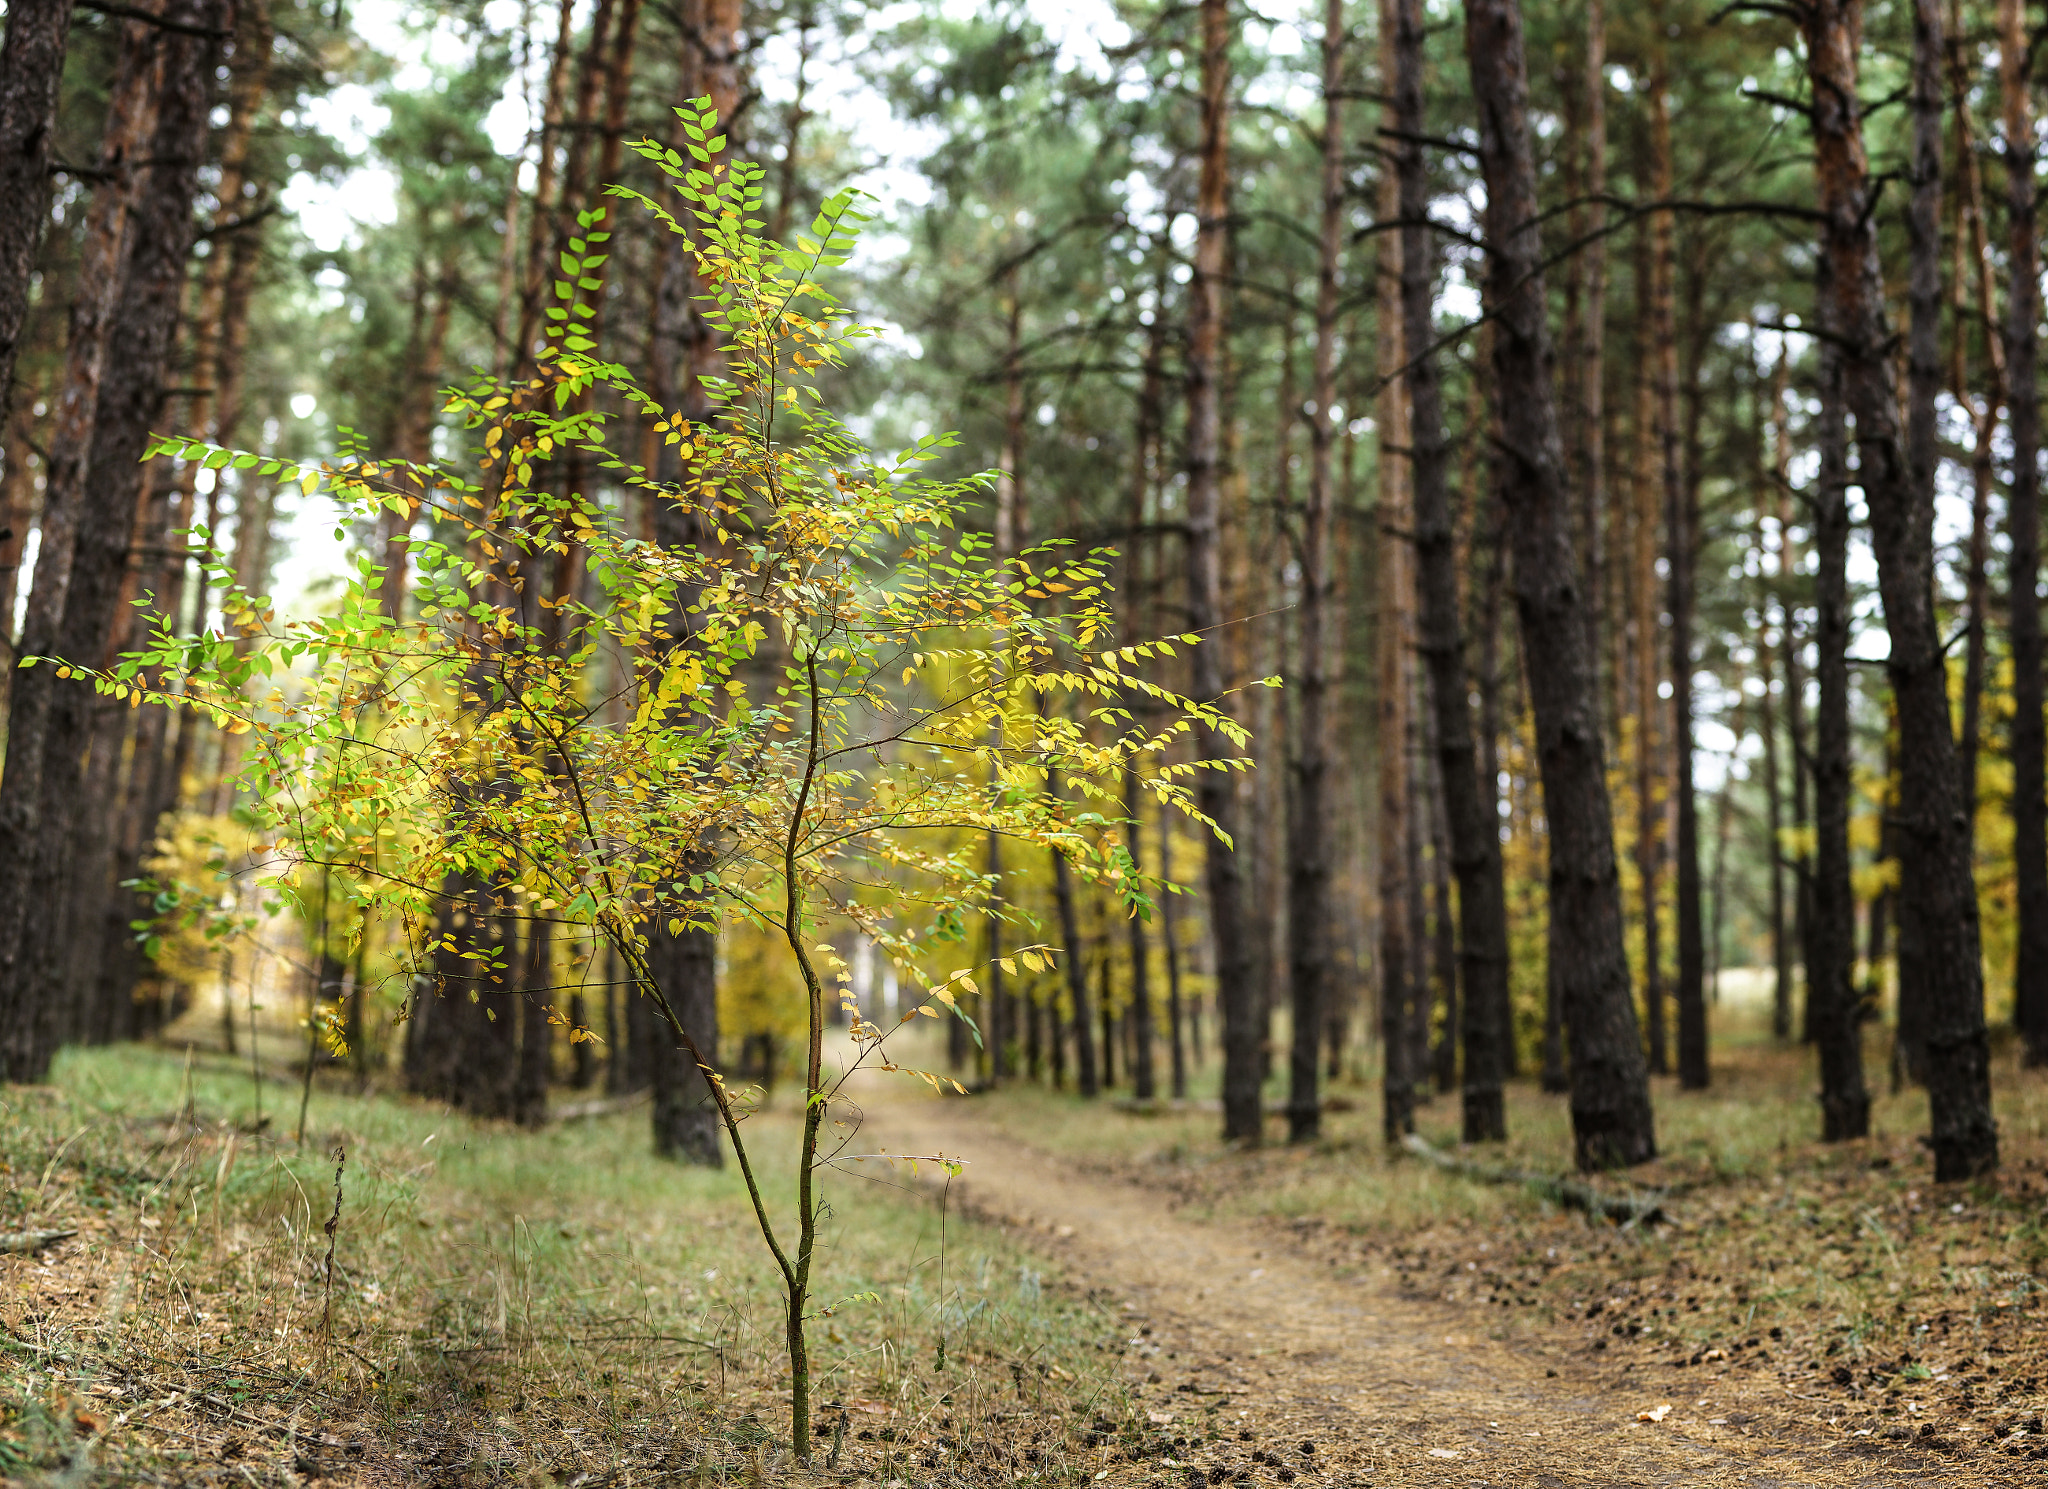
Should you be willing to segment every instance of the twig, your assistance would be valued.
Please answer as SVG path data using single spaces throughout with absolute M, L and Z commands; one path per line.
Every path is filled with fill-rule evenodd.
M 323 1354 L 331 1340 L 331 1311 L 335 1248 L 343 1201 L 343 1181 L 345 1165 L 345 1147 L 339 1144 L 333 1152 L 337 1164 L 334 1181 L 334 1208 L 324 1227 L 328 1242 L 324 1268 L 324 1286 L 322 1328 Z

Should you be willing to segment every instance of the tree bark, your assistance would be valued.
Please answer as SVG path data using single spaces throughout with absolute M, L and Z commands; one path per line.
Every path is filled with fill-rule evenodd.
M 1187 414 L 1188 483 L 1187 550 L 1190 629 L 1203 636 L 1192 652 L 1192 692 L 1204 702 L 1219 700 L 1225 688 L 1221 665 L 1223 608 L 1220 542 L 1221 476 L 1221 361 L 1230 187 L 1227 156 L 1230 84 L 1229 50 L 1234 30 L 1227 0 L 1201 0 L 1201 131 L 1197 237 L 1188 299 Z M 1258 988 L 1244 913 L 1243 871 L 1237 852 L 1239 819 L 1235 773 L 1213 768 L 1199 772 L 1198 806 L 1217 826 L 1206 845 L 1205 878 L 1224 1046 L 1223 1133 L 1225 1140 L 1257 1145 L 1262 1135 L 1259 1065 Z M 1215 766 L 1232 757 L 1230 741 L 1216 730 L 1196 729 L 1196 745 L 1203 763 Z
M 1071 1004 L 1070 1013 L 1075 1052 L 1077 1088 L 1082 1097 L 1098 1096 L 1104 1083 L 1098 1071 L 1094 1029 L 1090 1018 L 1087 979 L 1070 871 L 1064 857 L 1055 850 L 1052 856 L 1056 908 L 1061 928 L 1064 960 Z
M 2024 0 L 1999 0 L 2001 79 L 2005 108 L 2009 289 L 2005 336 L 2010 395 L 2009 429 L 2013 448 L 2013 472 L 2007 512 L 2009 635 L 2013 666 L 2013 721 L 2008 742 L 2014 779 L 2011 792 L 2016 901 L 2015 1016 L 2029 1065 L 2048 1064 L 2048 802 L 2044 796 L 2043 650 L 2038 589 L 2040 546 L 2039 470 L 2040 430 L 2037 378 L 2040 269 L 2035 178 L 2037 156 L 2027 66 L 2034 49 L 2026 29 Z
M 97 409 L 132 256 L 130 225 L 162 107 L 158 57 L 170 34 L 137 19 L 125 25 L 102 138 L 98 180 L 84 223 L 62 382 L 52 415 L 38 559 L 21 635 L 20 655 L 49 657 L 62 645 L 64 615 L 81 535 L 107 521 L 124 537 L 132 512 L 94 501 L 87 480 Z M 9 716 L 5 770 L 0 773 L 0 1075 L 11 1080 L 40 1079 L 53 1009 L 43 1008 L 23 953 L 29 904 L 37 884 L 43 808 L 42 776 L 53 708 L 61 685 L 52 668 L 42 665 L 14 675 Z
M 106 326 L 87 456 L 82 468 L 66 462 L 84 481 L 70 492 L 45 491 L 47 507 L 66 506 L 75 516 L 68 572 L 49 653 L 84 666 L 104 666 L 119 610 L 144 472 L 140 460 L 152 424 L 159 416 L 193 231 L 192 208 L 208 133 L 209 88 L 220 46 L 210 35 L 225 18 L 222 0 L 180 0 L 165 13 L 194 30 L 165 32 L 158 44 L 156 103 L 146 154 L 138 157 L 116 285 L 119 297 Z M 87 808 L 81 787 L 97 694 L 76 679 L 49 689 L 43 720 L 32 883 L 76 890 L 74 841 Z M 36 1008 L 30 1054 L 15 1078 L 41 1079 L 62 1029 L 69 986 L 63 975 L 78 895 L 64 893 L 61 914 L 30 914 L 20 905 L 19 951 L 8 980 L 23 989 Z
M 1455 1031 L 1463 1045 L 1462 1119 L 1465 1141 L 1493 1141 L 1505 1138 L 1501 1050 L 1508 1033 L 1499 1023 L 1507 1004 L 1508 948 L 1503 874 L 1493 793 L 1482 786 L 1472 726 L 1460 608 L 1440 379 L 1435 357 L 1417 354 L 1406 374 L 1422 655 L 1428 670 L 1436 747 L 1450 848 L 1459 888 L 1459 957 L 1464 987 L 1461 1027 Z M 1432 342 L 1436 260 L 1430 230 L 1421 224 L 1429 203 L 1427 164 L 1418 137 L 1425 133 L 1423 62 L 1425 26 L 1422 0 L 1395 0 L 1393 96 L 1399 136 L 1394 144 L 1402 231 L 1400 287 L 1404 346 L 1422 348 Z
M 1598 680 L 1589 643 L 1585 593 L 1578 573 L 1553 390 L 1552 350 L 1546 316 L 1521 14 L 1518 0 L 1468 0 L 1465 32 L 1472 87 L 1480 115 L 1480 161 L 1487 188 L 1484 234 L 1496 319 L 1494 361 L 1502 415 L 1502 497 L 1514 553 L 1514 584 L 1537 732 L 1538 755 L 1550 838 L 1550 908 L 1571 1063 L 1571 1105 L 1577 1162 L 1584 1170 L 1637 1163 L 1655 1156 L 1654 1128 L 1622 934 L 1622 909 L 1599 719 Z
M 1824 225 L 1825 333 L 1840 357 L 1844 404 L 1856 423 L 1860 483 L 1865 490 L 1890 649 L 1887 666 L 1900 723 L 1901 916 L 1912 923 L 1913 965 L 1901 964 L 1901 981 L 1917 983 L 1923 1004 L 1937 1180 L 1963 1179 L 1996 1166 L 1997 1138 L 1991 1117 L 1977 909 L 1933 590 L 1931 436 L 1902 440 L 1857 91 L 1861 11 L 1857 0 L 1827 0 L 1809 7 L 1803 21 L 1815 101 L 1812 115 Z M 1932 395 L 1938 385 L 1939 19 L 1934 0 L 1916 0 L 1914 29 L 1911 323 L 1912 420 L 1931 435 Z M 1858 1136 L 1868 1127 L 1848 967 L 1849 915 L 1819 899 L 1834 890 L 1816 864 L 1816 945 L 1827 939 L 1827 982 L 1814 977 L 1810 995 L 1821 1053 L 1826 1136 Z
M 1329 993 L 1332 851 L 1329 829 L 1329 609 L 1332 593 L 1330 553 L 1335 425 L 1331 410 L 1336 394 L 1340 281 L 1347 205 L 1344 167 L 1343 70 L 1347 31 L 1344 0 L 1325 0 L 1321 56 L 1323 108 L 1317 281 L 1310 388 L 1308 489 L 1301 517 L 1297 698 L 1288 858 L 1288 922 L 1292 1033 L 1288 1111 L 1290 1141 L 1310 1141 L 1320 1132 L 1319 1051 Z M 1292 420 L 1295 410 L 1288 406 L 1281 417 Z
M 49 216 L 49 166 L 59 92 L 74 6 L 71 0 L 10 0 L 4 44 L 0 45 L 0 430 L 5 428 L 11 405 L 13 375 L 26 320 L 37 257 Z M 26 453 L 17 445 L 9 445 L 10 465 Z
M 1666 608 L 1669 619 L 1669 675 L 1672 692 L 1670 748 L 1675 816 L 1674 910 L 1677 950 L 1678 1073 L 1683 1089 L 1705 1089 L 1708 1075 L 1697 804 L 1694 785 L 1692 615 L 1694 566 L 1694 524 L 1679 427 L 1678 337 L 1674 310 L 1675 214 L 1660 211 L 1651 217 L 1653 375 L 1667 570 Z M 1652 192 L 1656 199 L 1669 199 L 1674 189 L 1665 51 L 1660 38 L 1648 91 L 1652 149 Z M 1661 21 L 1665 12 L 1660 5 L 1653 14 Z
M 1639 301 L 1651 308 L 1638 327 L 1638 371 L 1633 439 L 1630 594 L 1634 701 L 1635 854 L 1643 928 L 1644 998 L 1649 1070 L 1660 1075 L 1668 1072 L 1661 879 L 1667 779 L 1661 768 L 1659 687 L 1663 650 L 1657 643 L 1660 610 L 1656 582 L 1657 536 L 1663 482 L 1658 367 L 1661 346 L 1672 340 L 1668 262 L 1660 273 L 1660 249 L 1654 215 L 1639 238 L 1635 266 Z
M 1955 119 L 1955 152 L 1962 183 L 1953 217 L 1957 224 L 1951 249 L 1951 341 L 1950 388 L 1959 405 L 1968 411 L 1972 425 L 1972 508 L 1965 567 L 1966 634 L 1960 746 L 1960 777 L 1965 810 L 1974 828 L 1978 794 L 1978 764 L 1982 733 L 1982 704 L 1988 667 L 1988 561 L 1992 497 L 1997 483 L 1995 441 L 2000 411 L 2006 403 L 2006 367 L 1994 303 L 1983 202 L 1983 187 L 1968 101 L 1972 81 L 1960 51 L 1960 0 L 1950 0 L 1950 97 Z M 1970 285 L 1974 279 L 1976 311 L 1985 333 L 1985 388 L 1980 396 L 1970 388 Z M 2031 178 L 2020 184 L 2031 200 Z

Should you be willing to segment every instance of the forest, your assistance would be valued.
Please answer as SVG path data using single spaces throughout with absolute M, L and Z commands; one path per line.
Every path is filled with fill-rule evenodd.
M 2041 625 L 2041 10 L 2020 0 L 1339 0 L 1267 9 L 1232 0 L 6 0 L 0 80 L 0 1174 L 0 1480 L 34 1483 L 1291 1484 L 2048 1482 L 2048 666 Z

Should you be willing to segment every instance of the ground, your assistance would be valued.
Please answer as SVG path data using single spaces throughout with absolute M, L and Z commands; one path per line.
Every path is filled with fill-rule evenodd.
M 1880 1097 L 1874 1138 L 1831 1150 L 1817 1142 L 1805 1057 L 1749 1039 L 1722 1050 L 1710 1093 L 1657 1089 L 1663 1159 L 1599 1183 L 1608 1193 L 1662 1193 L 1671 1223 L 1622 1227 L 1558 1208 L 1535 1189 L 1457 1177 L 1381 1147 L 1370 1087 L 1341 1084 L 1319 1144 L 1228 1152 L 1201 1104 L 1089 1102 L 1029 1089 L 942 1100 L 911 1084 L 862 1078 L 846 1110 L 851 1153 L 945 1153 L 961 1174 L 871 1160 L 841 1166 L 817 1339 L 827 1454 L 805 1472 L 778 1446 L 786 1398 L 767 1274 L 732 1175 L 680 1170 L 644 1153 L 644 1113 L 627 1112 L 526 1133 L 480 1126 L 394 1096 L 319 1091 L 302 1147 L 288 1088 L 162 1050 L 70 1055 L 53 1087 L 6 1092 L 4 1231 L 77 1230 L 33 1254 L 0 1257 L 0 1315 L 11 1360 L 0 1470 L 23 1482 L 620 1484 L 809 1481 L 899 1489 L 1003 1482 L 1193 1489 L 1193 1485 L 2045 1484 L 2042 1188 L 2048 1094 L 2006 1054 L 1996 1067 L 2006 1164 L 1994 1182 L 1937 1189 L 1914 1137 L 1925 1111 L 1912 1092 Z M 1559 1100 L 1520 1084 L 1511 1095 L 1512 1144 L 1487 1165 L 1556 1174 L 1570 1144 Z M 334 1268 L 325 1264 L 335 1148 L 347 1154 Z M 1423 1111 L 1423 1136 L 1454 1148 L 1455 1098 Z M 754 1129 L 772 1157 L 788 1128 L 772 1102 Z

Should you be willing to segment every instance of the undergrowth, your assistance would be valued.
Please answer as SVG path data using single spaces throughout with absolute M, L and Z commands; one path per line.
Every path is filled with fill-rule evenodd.
M 190 1063 L 171 1052 L 128 1048 L 67 1053 L 46 1087 L 6 1088 L 0 1110 L 0 1232 L 75 1231 L 31 1253 L 0 1257 L 0 1347 L 9 1355 L 0 1418 L 0 1475 L 20 1481 L 203 1483 L 367 1482 L 624 1484 L 677 1475 L 699 1485 L 797 1475 L 777 1429 L 788 1403 L 774 1280 L 751 1240 L 743 1190 L 732 1173 L 675 1166 L 649 1153 L 643 1111 L 518 1132 L 398 1098 L 317 1091 L 303 1147 L 253 1111 L 294 1114 L 289 1097 L 222 1062 Z M 1080 1452 L 1130 1412 L 1112 1363 L 1121 1332 L 1107 1308 L 1042 1276 L 1044 1264 L 948 1209 L 944 1175 L 871 1161 L 834 1172 L 817 1332 L 822 1479 L 1055 1483 L 1085 1475 Z M 772 1108 L 751 1119 L 771 1149 L 794 1145 L 796 1122 Z M 339 1163 L 340 1207 L 327 1266 Z

